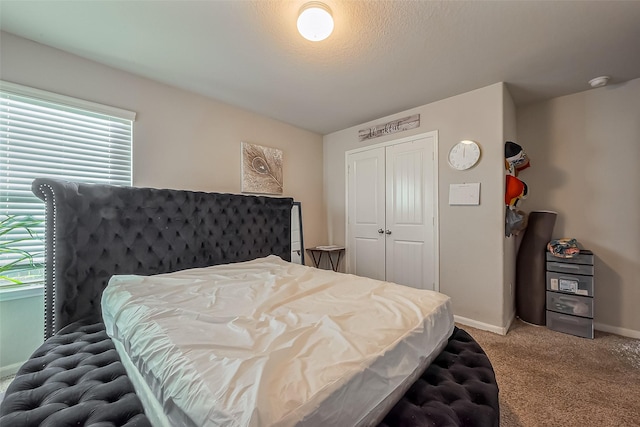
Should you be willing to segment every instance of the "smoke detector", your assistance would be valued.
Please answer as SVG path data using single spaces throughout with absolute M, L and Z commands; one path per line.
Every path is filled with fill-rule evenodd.
M 608 76 L 599 76 L 601 77 L 597 77 L 590 80 L 589 83 L 592 88 L 596 88 L 606 86 L 611 78 Z

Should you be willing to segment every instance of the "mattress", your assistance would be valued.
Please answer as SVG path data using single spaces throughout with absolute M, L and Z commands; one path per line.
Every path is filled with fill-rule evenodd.
M 250 261 L 152 276 L 113 276 L 103 294 L 102 307 L 107 333 L 111 336 L 153 425 L 216 426 L 353 426 L 374 424 L 380 420 L 445 345 L 454 328 L 449 297 L 436 292 L 411 288 L 391 283 L 292 264 L 274 256 Z

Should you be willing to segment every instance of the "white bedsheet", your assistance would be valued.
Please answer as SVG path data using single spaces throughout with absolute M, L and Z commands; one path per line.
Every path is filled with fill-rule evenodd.
M 136 376 L 129 372 L 137 391 L 148 390 L 158 402 L 142 402 L 148 415 L 159 424 L 206 426 L 356 426 L 377 422 L 443 347 L 454 327 L 449 297 L 439 293 L 288 263 L 273 255 L 252 261 L 152 276 L 113 276 L 103 294 L 102 305 L 104 322 L 120 353 L 126 352 L 127 370 L 138 369 Z M 157 408 L 163 408 L 164 414 L 158 414 Z

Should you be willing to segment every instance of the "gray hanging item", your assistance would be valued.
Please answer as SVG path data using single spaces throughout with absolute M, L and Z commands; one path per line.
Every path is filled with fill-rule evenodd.
M 505 233 L 506 237 L 510 237 L 512 235 L 518 235 L 522 231 L 526 229 L 527 225 L 527 214 L 524 212 L 507 206 L 505 217 Z

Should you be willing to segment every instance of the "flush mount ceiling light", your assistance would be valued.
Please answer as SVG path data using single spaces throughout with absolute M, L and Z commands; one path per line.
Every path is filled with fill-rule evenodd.
M 606 86 L 611 78 L 608 76 L 601 76 L 591 79 L 589 82 L 590 86 L 594 88 Z
M 320 41 L 326 39 L 332 33 L 334 26 L 331 10 L 324 3 L 314 1 L 304 4 L 300 10 L 297 25 L 298 30 L 303 37 L 311 41 Z

